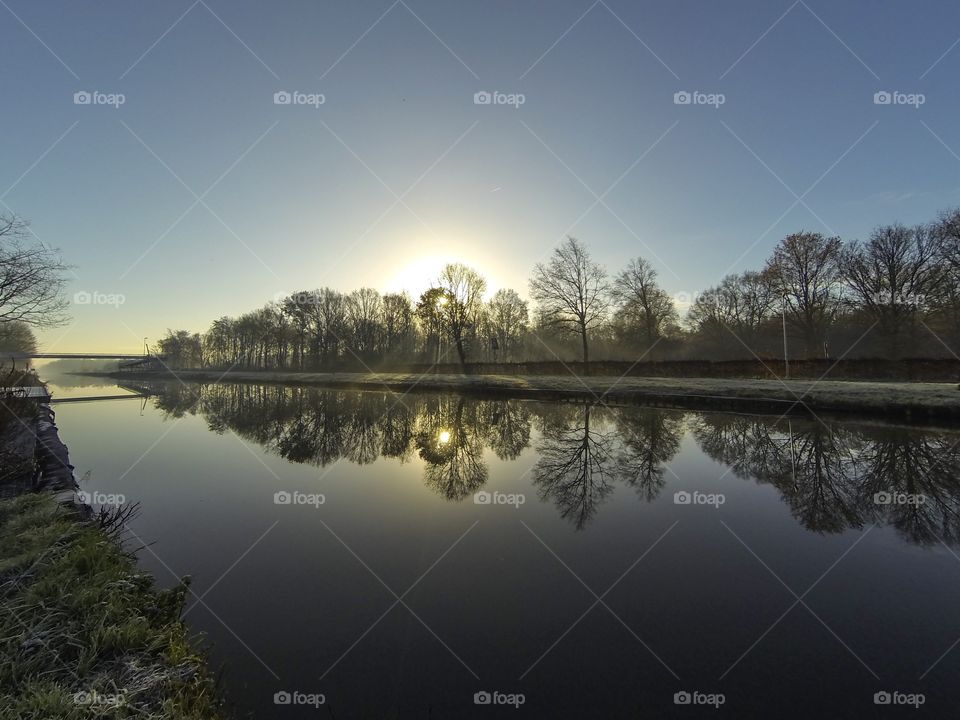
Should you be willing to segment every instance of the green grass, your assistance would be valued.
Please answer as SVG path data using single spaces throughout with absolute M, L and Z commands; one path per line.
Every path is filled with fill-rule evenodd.
M 157 590 L 150 576 L 138 571 L 133 556 L 119 545 L 117 529 L 124 516 L 102 516 L 91 521 L 83 519 L 75 510 L 60 507 L 48 494 L 29 494 L 0 500 L 0 718 L 124 718 L 205 719 L 222 717 L 213 681 L 202 656 L 194 649 L 180 616 L 186 591 L 186 582 L 170 590 Z

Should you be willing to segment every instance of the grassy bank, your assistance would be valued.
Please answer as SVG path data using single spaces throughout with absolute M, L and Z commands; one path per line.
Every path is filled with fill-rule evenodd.
M 314 373 L 274 371 L 177 370 L 175 376 L 167 373 L 115 374 L 117 378 L 152 380 L 162 379 L 207 382 L 277 383 L 405 392 L 413 389 L 482 394 L 486 396 L 522 397 L 552 400 L 576 399 L 588 401 L 600 398 L 607 402 L 637 403 L 696 409 L 719 409 L 782 413 L 838 413 L 889 417 L 903 420 L 960 422 L 960 390 L 955 383 L 927 383 L 859 381 L 761 380 L 711 378 L 645 378 L 605 376 L 575 377 L 571 375 L 541 376 L 375 373 Z
M 122 549 L 117 538 L 118 517 L 85 520 L 75 509 L 58 505 L 49 493 L 34 493 L 0 500 L 0 718 L 150 718 L 207 720 L 221 716 L 212 681 L 203 660 L 192 645 L 180 617 L 186 585 L 166 591 L 156 589 L 150 576 L 139 571 L 131 554 Z

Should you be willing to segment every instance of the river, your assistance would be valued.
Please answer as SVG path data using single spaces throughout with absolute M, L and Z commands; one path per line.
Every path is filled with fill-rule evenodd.
M 239 716 L 368 718 L 565 717 L 629 718 L 687 716 L 696 704 L 711 717 L 865 717 L 887 709 L 875 703 L 918 705 L 938 717 L 957 707 L 960 639 L 960 433 L 871 423 L 467 398 L 451 395 L 332 391 L 281 386 L 169 384 L 158 397 L 56 405 L 57 420 L 84 490 L 94 501 L 140 503 L 127 538 L 142 567 L 166 587 L 185 574 L 193 579 L 184 620 L 209 643 L 209 655 Z M 53 388 L 54 396 L 122 393 L 118 388 Z

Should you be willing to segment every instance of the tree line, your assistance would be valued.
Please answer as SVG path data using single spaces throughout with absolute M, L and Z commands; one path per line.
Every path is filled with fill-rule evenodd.
M 369 287 L 347 292 L 326 288 L 296 292 L 239 317 L 219 317 L 204 334 L 170 330 L 158 345 L 172 366 L 312 370 L 387 366 L 408 363 L 519 362 L 537 360 L 632 360 L 782 358 L 785 350 L 793 358 L 842 357 L 948 357 L 960 346 L 960 209 L 942 212 L 935 220 L 911 227 L 895 224 L 876 228 L 865 241 L 847 242 L 815 232 L 798 232 L 785 237 L 776 246 L 762 268 L 727 275 L 718 284 L 695 294 L 682 318 L 677 301 L 663 287 L 650 261 L 637 256 L 613 275 L 593 259 L 586 244 L 570 236 L 532 270 L 528 290 L 533 306 L 514 289 L 501 289 L 484 302 L 488 283 L 477 271 L 458 263 L 447 265 L 431 287 L 414 300 L 405 292 L 382 294 Z

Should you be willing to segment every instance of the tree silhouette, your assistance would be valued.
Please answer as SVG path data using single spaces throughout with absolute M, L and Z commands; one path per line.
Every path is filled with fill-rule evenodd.
M 650 263 L 642 257 L 631 259 L 626 268 L 615 277 L 611 290 L 611 296 L 618 308 L 618 315 L 628 332 L 638 338 L 644 350 L 652 347 L 664 334 L 668 327 L 677 323 L 679 318 L 673 299 L 657 284 L 657 273 Z
M 445 265 L 440 275 L 439 286 L 444 291 L 447 302 L 440 304 L 440 314 L 455 345 L 461 365 L 466 365 L 466 334 L 474 330 L 480 321 L 483 311 L 482 296 L 486 289 L 486 281 L 473 269 L 458 263 Z
M 67 281 L 65 275 L 71 268 L 64 264 L 57 250 L 38 243 L 30 243 L 27 238 L 31 233 L 27 222 L 14 215 L 0 215 L 0 323 L 19 322 L 38 327 L 51 327 L 63 324 L 67 320 L 66 311 L 68 304 L 62 293 Z
M 818 356 L 825 340 L 826 331 L 842 308 L 842 297 L 840 284 L 841 256 L 841 240 L 836 237 L 827 238 L 818 233 L 800 232 L 787 236 L 776 247 L 765 268 L 765 274 L 770 277 L 777 294 L 784 299 L 787 322 L 802 334 L 807 355 Z
M 580 336 L 585 370 L 589 362 L 588 332 L 603 320 L 607 305 L 606 301 L 607 287 L 606 273 L 601 266 L 592 261 L 585 246 L 575 238 L 569 236 L 553 253 L 548 264 L 537 264 L 530 282 L 530 294 L 541 306 L 542 317 L 550 323 Z

